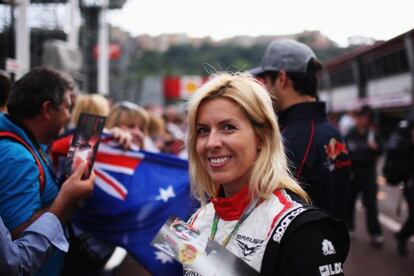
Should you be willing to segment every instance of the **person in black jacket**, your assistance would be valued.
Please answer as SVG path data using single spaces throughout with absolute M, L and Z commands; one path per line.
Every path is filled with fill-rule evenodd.
M 350 199 L 350 212 L 348 224 L 351 231 L 354 229 L 354 221 L 355 203 L 359 193 L 362 193 L 363 200 L 363 204 L 366 210 L 366 214 L 367 230 L 371 237 L 371 241 L 373 245 L 378 247 L 382 245 L 384 239 L 382 235 L 382 231 L 378 219 L 377 194 L 378 188 L 376 180 L 376 168 L 377 160 L 382 151 L 382 143 L 378 131 L 372 126 L 373 112 L 369 106 L 363 106 L 356 114 L 356 126 L 350 130 L 346 137 L 347 144 L 352 162 L 352 175 Z
M 402 191 L 407 204 L 408 214 L 404 223 L 399 231 L 395 233 L 394 237 L 396 238 L 398 254 L 403 257 L 408 254 L 407 244 L 409 239 L 414 233 L 414 125 L 412 119 L 411 118 L 400 121 L 396 130 L 392 134 L 387 144 L 386 151 L 386 160 L 384 168 L 384 174 L 387 179 L 387 182 L 393 185 L 403 187 Z
M 287 39 L 273 41 L 267 48 L 260 66 L 250 71 L 254 75 L 262 78 L 269 92 L 274 98 L 274 107 L 277 112 L 291 169 L 297 179 L 308 193 L 314 205 L 325 210 L 340 219 L 347 220 L 348 193 L 350 177 L 350 168 L 351 162 L 343 139 L 337 129 L 328 122 L 325 103 L 318 100 L 317 90 L 318 80 L 317 75 L 321 68 L 321 64 L 314 53 L 307 45 Z

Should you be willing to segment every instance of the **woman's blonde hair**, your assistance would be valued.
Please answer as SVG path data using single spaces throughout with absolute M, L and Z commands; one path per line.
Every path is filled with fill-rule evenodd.
M 76 125 L 78 120 L 81 113 L 88 113 L 101 116 L 108 116 L 110 108 L 108 100 L 103 96 L 99 94 L 93 94 L 89 95 L 81 95 L 77 100 L 72 112 L 71 119 L 71 124 Z
M 252 168 L 249 186 L 249 190 L 251 194 L 263 198 L 267 198 L 274 190 L 283 188 L 292 191 L 306 201 L 309 201 L 306 193 L 293 178 L 290 173 L 288 167 L 281 134 L 273 108 L 271 99 L 268 93 L 259 81 L 247 73 L 219 73 L 212 76 L 209 81 L 200 88 L 192 97 L 189 102 L 188 108 L 189 132 L 187 142 L 189 163 L 190 179 L 193 192 L 198 199 L 205 205 L 207 197 L 213 197 L 217 195 L 218 187 L 212 181 L 207 172 L 203 167 L 200 158 L 197 153 L 196 148 L 197 133 L 196 129 L 198 109 L 202 103 L 217 98 L 223 98 L 228 99 L 238 104 L 251 123 L 261 145 L 261 149 L 258 153 L 257 159 Z
M 148 112 L 142 107 L 131 102 L 122 101 L 115 104 L 112 108 L 108 117 L 106 121 L 106 127 L 111 128 L 119 126 L 121 117 L 125 116 L 124 118 L 129 121 L 136 120 L 137 118 L 141 120 L 143 133 L 146 135 L 148 134 L 148 129 L 150 118 Z

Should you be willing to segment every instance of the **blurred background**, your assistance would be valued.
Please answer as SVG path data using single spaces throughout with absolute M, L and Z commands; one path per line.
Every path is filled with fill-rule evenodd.
M 241 0 L 212 1 L 109 0 L 0 0 L 0 70 L 7 71 L 14 81 L 35 66 L 46 65 L 67 72 L 75 79 L 78 91 L 83 94 L 100 93 L 114 102 L 124 100 L 146 107 L 150 106 L 161 109 L 170 104 L 181 106 L 211 74 L 217 71 L 242 71 L 257 66 L 268 43 L 277 38 L 292 38 L 310 45 L 324 65 L 320 80 L 319 98 L 326 101 L 332 123 L 337 124 L 344 114 L 358 110 L 365 104 L 373 107 L 375 124 L 387 140 L 399 121 L 412 115 L 414 95 L 414 19 L 408 1 L 398 0 L 387 3 L 351 0 L 344 2 L 316 0 L 312 1 L 299 1 L 293 0 L 288 3 L 266 0 L 253 2 Z M 400 228 L 407 212 L 399 187 L 388 187 L 382 175 L 380 161 L 378 171 L 380 219 L 384 227 L 386 242 L 384 247 L 379 250 L 370 247 L 363 226 L 364 215 L 359 207 L 358 224 L 345 271 L 349 275 L 365 275 L 370 272 L 376 275 L 414 275 L 414 257 L 412 253 L 406 258 L 398 258 L 392 234 Z M 118 275 L 138 275 L 126 258 L 123 267 L 117 270 Z M 120 264 L 115 261 L 110 270 Z M 410 242 L 410 249 L 414 252 L 414 245 Z

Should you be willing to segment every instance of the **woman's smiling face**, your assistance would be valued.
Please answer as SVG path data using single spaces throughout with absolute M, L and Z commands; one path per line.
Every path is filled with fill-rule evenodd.
M 196 125 L 197 136 L 196 141 L 196 150 L 202 165 L 216 185 L 222 185 L 226 196 L 230 196 L 240 190 L 244 185 L 248 184 L 252 167 L 257 157 L 257 153 L 260 147 L 258 138 L 251 123 L 239 105 L 229 99 L 223 98 L 217 98 L 203 102 L 200 106 L 197 112 Z

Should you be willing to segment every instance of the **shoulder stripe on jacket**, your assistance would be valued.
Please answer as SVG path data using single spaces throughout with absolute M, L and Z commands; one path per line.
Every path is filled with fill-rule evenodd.
M 283 206 L 282 210 L 274 217 L 270 228 L 267 235 L 268 236 L 271 234 L 274 228 L 276 223 L 284 213 L 288 210 L 293 206 L 293 202 L 290 197 L 286 194 L 286 191 L 282 190 L 278 190 L 274 192 L 274 194 L 278 199 Z
M 312 144 L 315 132 L 315 124 L 313 120 L 310 121 L 311 125 L 311 131 L 308 143 L 302 160 L 300 165 L 297 171 L 295 176 L 297 180 L 299 178 L 302 172 L 303 167 L 307 160 L 310 148 Z

